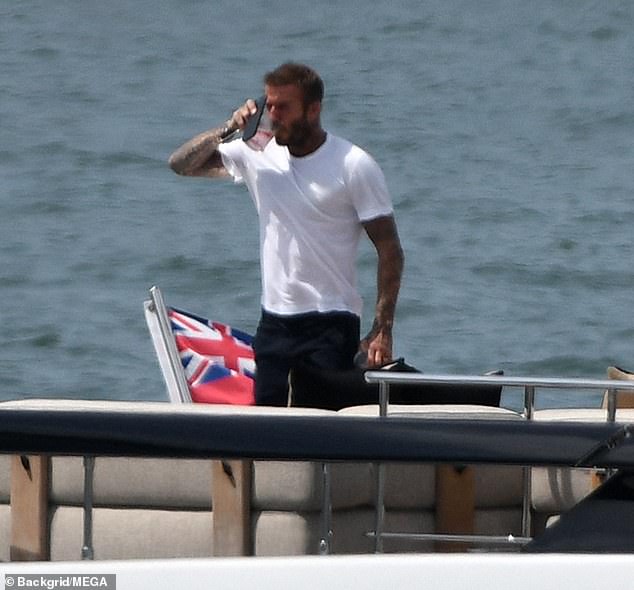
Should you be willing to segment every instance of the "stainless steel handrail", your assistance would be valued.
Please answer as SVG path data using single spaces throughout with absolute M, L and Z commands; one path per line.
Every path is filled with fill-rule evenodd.
M 607 420 L 613 423 L 615 416 L 617 391 L 629 391 L 634 392 L 634 381 L 623 381 L 617 380 L 574 378 L 511 377 L 500 375 L 485 376 L 408 373 L 381 371 L 369 371 L 365 373 L 365 378 L 368 383 L 378 383 L 382 388 L 381 402 L 389 403 L 389 386 L 395 384 L 408 385 L 434 384 L 457 385 L 487 385 L 524 388 L 524 415 L 530 419 L 534 411 L 534 392 L 538 388 L 590 390 L 601 389 L 608 391 L 608 413 Z M 380 415 L 385 415 L 388 408 L 382 406 Z
M 634 381 L 599 379 L 577 378 L 537 377 L 495 375 L 454 375 L 388 371 L 378 370 L 374 371 L 365 371 L 365 380 L 374 383 L 384 382 L 392 384 L 401 383 L 470 384 L 483 384 L 513 386 L 520 386 L 531 385 L 535 387 L 597 389 L 612 387 L 634 391 Z
M 505 536 L 483 535 L 440 534 L 432 533 L 407 533 L 383 532 L 380 536 L 386 539 L 426 541 L 445 542 L 472 543 L 477 543 L 481 545 L 503 545 L 508 544 L 521 546 L 529 543 L 533 539 L 529 537 L 520 537 L 510 534 Z M 373 538 L 377 533 L 371 532 L 366 535 Z
M 533 420 L 535 405 L 535 393 L 537 388 L 589 390 L 607 390 L 608 396 L 606 422 L 614 422 L 616 415 L 616 397 L 618 391 L 630 391 L 634 393 L 634 381 L 576 378 L 510 377 L 502 375 L 455 375 L 390 372 L 386 371 L 366 371 L 365 376 L 367 383 L 379 383 L 379 416 L 388 417 L 389 393 L 389 385 L 421 385 L 425 384 L 448 385 L 483 385 L 524 388 L 524 417 L 528 420 Z M 382 539 L 386 538 L 439 539 L 438 535 L 431 534 L 387 533 L 383 530 L 385 514 L 384 505 L 384 470 L 380 467 L 377 471 L 377 487 L 375 532 L 370 534 L 375 537 L 375 552 L 382 552 Z M 530 539 L 531 520 L 530 507 L 531 485 L 531 467 L 524 467 L 523 480 L 522 525 L 522 540 Z M 466 537 L 475 542 L 481 542 L 481 536 L 473 535 L 442 535 L 443 540 L 464 541 Z M 501 539 L 513 539 L 511 535 Z

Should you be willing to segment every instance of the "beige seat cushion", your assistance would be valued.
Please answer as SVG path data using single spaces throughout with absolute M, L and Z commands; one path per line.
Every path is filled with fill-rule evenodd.
M 252 508 L 256 510 L 273 511 L 312 511 L 322 509 L 323 472 L 321 463 L 300 462 L 256 461 L 253 465 Z M 372 504 L 373 476 L 372 464 L 366 463 L 345 463 L 330 464 L 331 486 L 331 499 L 333 510 L 368 506 Z
M 548 514 L 556 514 L 569 509 L 590 493 L 597 486 L 596 470 L 552 467 L 534 467 L 531 471 L 531 503 L 536 512 Z M 553 409 L 537 410 L 534 415 L 535 421 L 590 422 L 604 423 L 607 417 L 605 409 L 595 408 L 566 408 L 562 409 Z M 617 421 L 634 421 L 634 409 L 619 409 L 616 415 Z
M 556 514 L 567 510 L 579 502 L 594 489 L 595 483 L 594 475 L 596 470 L 552 467 L 534 467 L 531 471 L 531 502 L 535 511 L 547 514 Z
M 203 511 L 152 510 L 96 508 L 93 513 L 93 538 L 94 556 L 96 560 L 125 559 L 206 557 L 213 555 L 213 518 L 211 512 Z M 78 507 L 59 507 L 52 512 L 50 535 L 51 561 L 79 560 L 81 556 L 83 525 L 83 510 Z
M 212 471 L 210 460 L 120 458 L 97 457 L 95 461 L 94 481 L 93 486 L 94 495 L 93 502 L 95 506 L 110 506 L 167 507 L 177 506 L 181 508 L 211 509 Z M 53 457 L 50 501 L 55 504 L 80 506 L 83 502 L 83 490 L 84 482 L 83 459 L 79 457 Z
M 412 464 L 389 464 L 387 469 L 385 503 L 387 508 L 432 508 L 435 502 L 436 471 L 434 465 Z M 522 468 L 514 466 L 483 465 L 474 467 L 475 487 L 475 506 L 484 508 L 489 507 L 509 507 L 521 505 L 522 499 Z M 389 407 L 388 419 L 392 416 L 410 416 L 422 419 L 473 419 L 520 420 L 525 419 L 518 413 L 509 409 L 482 406 L 460 405 L 394 405 Z M 338 413 L 344 415 L 367 416 L 379 416 L 379 405 L 365 405 L 342 409 Z

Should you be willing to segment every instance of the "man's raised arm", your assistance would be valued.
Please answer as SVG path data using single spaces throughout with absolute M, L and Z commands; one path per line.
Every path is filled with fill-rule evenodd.
M 227 175 L 218 148 L 219 144 L 235 132 L 244 128 L 248 119 L 256 110 L 255 102 L 251 99 L 234 112 L 232 116 L 223 126 L 209 130 L 197 135 L 178 148 L 169 158 L 169 167 L 178 174 L 188 176 L 208 177 L 213 178 Z

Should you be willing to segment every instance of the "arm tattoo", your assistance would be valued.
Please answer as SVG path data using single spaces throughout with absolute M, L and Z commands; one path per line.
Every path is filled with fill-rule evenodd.
M 378 257 L 377 280 L 377 299 L 375 311 L 375 319 L 373 330 L 391 330 L 394 319 L 395 309 L 401 282 L 404 263 L 404 257 L 393 216 L 382 217 L 365 224 L 366 229 L 377 250 Z
M 172 154 L 169 159 L 169 166 L 178 174 L 189 176 L 220 176 L 225 173 L 217 146 L 232 135 L 237 130 L 229 120 L 224 126 L 201 133 L 185 143 Z

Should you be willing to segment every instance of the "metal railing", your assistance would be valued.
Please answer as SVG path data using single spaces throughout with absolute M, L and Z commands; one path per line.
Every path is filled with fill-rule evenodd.
M 577 378 L 569 378 L 509 377 L 502 375 L 473 376 L 469 375 L 442 375 L 380 371 L 369 371 L 364 374 L 367 382 L 379 384 L 379 416 L 388 417 L 390 385 L 413 385 L 496 386 L 520 388 L 524 389 L 524 402 L 523 415 L 525 419 L 532 420 L 534 416 L 536 390 L 540 388 L 574 390 L 607 390 L 606 422 L 615 422 L 617 394 L 620 390 L 634 393 L 634 381 L 604 380 Z M 385 484 L 385 465 L 377 464 L 375 531 L 368 535 L 375 537 L 375 552 L 383 552 L 383 539 L 392 538 L 415 540 L 421 540 L 486 543 L 493 544 L 507 543 L 516 545 L 530 543 L 531 523 L 530 503 L 531 497 L 531 467 L 523 467 L 523 490 L 521 538 L 510 535 L 503 537 L 485 537 L 481 535 L 457 535 L 435 534 L 388 533 L 384 531 L 385 510 L 384 506 Z
M 503 375 L 479 376 L 451 375 L 441 375 L 414 373 L 403 373 L 383 371 L 369 371 L 364 374 L 367 382 L 379 384 L 380 402 L 380 415 L 385 416 L 387 412 L 387 406 L 389 402 L 389 386 L 393 384 L 412 385 L 434 384 L 457 385 L 467 386 L 472 385 L 485 385 L 524 388 L 524 416 L 528 419 L 532 419 L 534 410 L 535 390 L 539 388 L 586 390 L 607 390 L 608 394 L 607 421 L 613 422 L 615 418 L 617 391 L 623 391 L 634 392 L 634 381 L 606 380 L 575 378 L 508 377 Z

